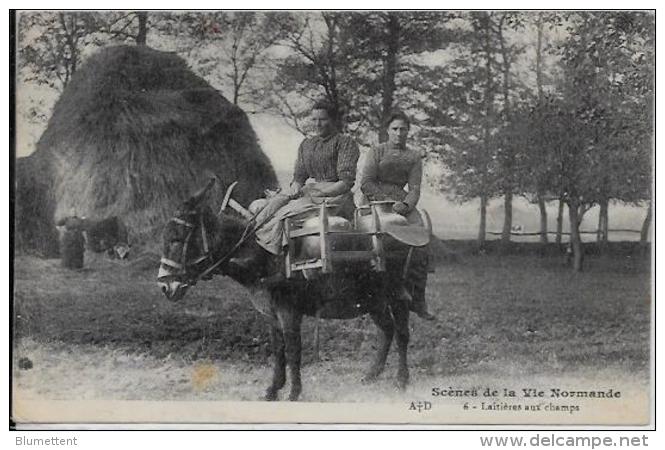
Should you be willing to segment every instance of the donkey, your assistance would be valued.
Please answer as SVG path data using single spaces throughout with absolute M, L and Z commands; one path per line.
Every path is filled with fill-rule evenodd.
M 252 305 L 268 319 L 274 360 L 272 379 L 263 399 L 270 401 L 276 400 L 286 381 L 286 371 L 288 366 L 291 385 L 288 400 L 297 401 L 301 393 L 301 324 L 303 316 L 348 319 L 369 313 L 379 330 L 379 347 L 374 359 L 361 381 L 366 384 L 375 381 L 384 369 L 388 352 L 395 335 L 399 354 L 396 384 L 399 389 L 405 389 L 408 382 L 407 350 L 409 339 L 409 297 L 392 281 L 400 278 L 400 267 L 390 267 L 383 273 L 370 271 L 368 267 L 350 265 L 333 274 L 323 275 L 315 280 L 285 280 L 277 285 L 261 286 L 260 271 L 244 270 L 234 264 L 231 256 L 244 247 L 257 244 L 250 237 L 252 223 L 229 214 L 216 215 L 205 201 L 206 192 L 212 183 L 185 201 L 163 230 L 163 248 L 157 283 L 169 301 L 181 300 L 188 289 L 201 279 L 209 278 L 214 274 L 222 274 L 230 277 L 252 290 Z

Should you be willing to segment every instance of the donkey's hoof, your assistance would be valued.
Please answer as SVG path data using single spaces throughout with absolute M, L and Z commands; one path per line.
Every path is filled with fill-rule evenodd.
M 276 401 L 278 398 L 278 392 L 274 390 L 270 389 L 269 388 L 266 392 L 266 393 L 263 398 L 263 400 L 268 401 Z
M 292 390 L 289 395 L 289 401 L 298 401 L 300 396 L 301 390 L 299 389 L 294 391 Z
M 395 382 L 395 389 L 401 392 L 402 392 L 406 391 L 408 384 L 407 382 L 399 381 L 399 380 Z
M 395 382 L 395 388 L 401 391 L 405 391 L 409 383 L 409 379 L 408 375 L 406 376 L 398 376 Z
M 368 384 L 372 384 L 376 382 L 378 378 L 378 374 L 374 373 L 369 373 L 364 375 L 361 379 L 361 383 L 366 385 Z

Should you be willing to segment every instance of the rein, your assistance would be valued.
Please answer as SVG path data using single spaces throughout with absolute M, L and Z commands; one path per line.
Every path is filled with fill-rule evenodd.
M 227 253 L 205 270 L 194 278 L 194 284 L 203 278 L 207 276 L 223 263 L 227 262 L 236 251 L 246 242 L 248 238 L 252 233 L 248 233 L 251 223 L 251 221 L 243 232 L 243 234 L 241 237 Z
M 240 238 L 228 252 L 202 273 L 195 277 L 194 282 L 198 281 L 202 278 L 207 276 L 222 264 L 228 261 L 233 255 L 254 233 L 254 232 L 260 228 L 273 218 L 274 214 L 266 217 L 261 223 L 257 224 L 255 222 L 257 216 L 262 210 L 253 215 L 247 224 Z
M 187 227 L 189 231 L 185 240 L 179 262 L 162 257 L 160 263 L 176 269 L 186 274 L 189 267 L 197 265 L 211 257 L 211 252 L 209 246 L 209 242 L 202 214 L 199 215 L 204 254 L 194 261 L 188 264 L 185 260 L 190 241 L 194 231 L 195 225 L 177 217 L 170 218 L 171 221 Z M 258 229 L 267 223 L 274 215 L 267 216 L 261 223 L 257 224 L 255 222 L 258 212 L 248 222 L 239 240 L 232 246 L 230 250 L 202 272 L 195 276 L 189 281 L 193 286 L 200 280 L 207 277 L 217 268 L 228 261 L 233 255 L 254 233 Z

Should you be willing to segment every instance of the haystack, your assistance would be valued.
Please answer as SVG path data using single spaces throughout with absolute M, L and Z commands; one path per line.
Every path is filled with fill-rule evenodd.
M 26 252 L 35 253 L 44 257 L 57 257 L 59 253 L 59 234 L 54 222 L 55 205 L 50 174 L 50 164 L 44 154 L 35 153 L 27 157 L 17 158 L 15 166 L 15 214 L 14 218 L 15 230 L 15 248 L 17 252 Z
M 117 216 L 125 223 L 131 238 L 152 237 L 187 196 L 205 184 L 211 174 L 217 175 L 222 182 L 211 195 L 215 202 L 221 203 L 224 187 L 237 180 L 239 184 L 234 192 L 236 199 L 245 205 L 262 194 L 264 189 L 277 187 L 276 176 L 268 159 L 259 147 L 256 136 L 244 112 L 229 102 L 205 81 L 191 72 L 183 59 L 174 54 L 157 51 L 143 46 L 120 46 L 107 48 L 90 57 L 76 73 L 56 104 L 50 121 L 37 146 L 37 152 L 48 154 L 51 165 L 56 218 L 74 214 L 96 219 Z

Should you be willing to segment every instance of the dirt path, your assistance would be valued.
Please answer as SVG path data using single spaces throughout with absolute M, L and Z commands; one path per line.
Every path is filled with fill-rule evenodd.
M 116 349 L 85 346 L 45 345 L 24 339 L 15 352 L 33 363 L 29 370 L 16 370 L 14 379 L 15 395 L 34 400 L 88 400 L 92 399 L 162 401 L 200 400 L 215 401 L 251 401 L 259 399 L 270 380 L 270 367 L 263 365 L 225 361 L 187 361 L 180 358 L 159 359 L 143 354 L 130 354 Z M 618 367 L 592 371 L 587 369 L 563 374 L 531 374 L 523 372 L 518 365 L 503 361 L 485 365 L 484 370 L 473 373 L 449 376 L 431 376 L 416 368 L 411 369 L 411 384 L 405 393 L 397 391 L 393 386 L 394 362 L 390 360 L 385 374 L 374 384 L 368 386 L 360 383 L 364 362 L 343 359 L 314 362 L 303 367 L 303 401 L 328 402 L 400 402 L 431 398 L 433 389 L 509 388 L 515 390 L 530 387 L 576 389 L 629 389 L 632 395 L 645 395 L 649 387 L 643 374 L 632 374 Z

